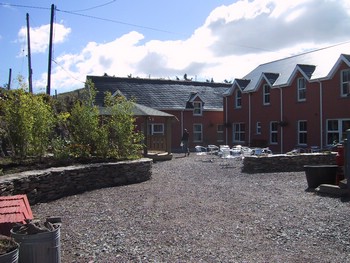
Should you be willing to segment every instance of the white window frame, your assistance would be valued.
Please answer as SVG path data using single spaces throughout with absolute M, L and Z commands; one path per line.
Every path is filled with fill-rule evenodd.
M 223 142 L 224 140 L 224 125 L 222 124 L 218 124 L 217 127 L 217 142 Z
M 276 121 L 271 121 L 270 124 L 270 137 L 269 135 L 270 139 L 270 144 L 278 144 L 278 122 Z
M 307 121 L 305 120 L 298 120 L 298 125 L 297 123 L 298 129 L 297 133 L 298 131 L 297 137 L 298 141 L 298 145 L 307 146 L 308 142 L 307 137 Z M 303 141 L 302 139 L 303 136 Z
M 256 134 L 259 135 L 261 134 L 261 122 L 257 121 L 259 122 L 256 122 Z
M 203 125 L 200 123 L 196 123 L 194 124 L 193 125 L 193 142 L 202 142 L 203 140 Z M 196 129 L 198 127 L 201 129 Z M 198 137 L 199 135 L 199 139 Z
M 201 116 L 202 114 L 202 102 L 200 101 L 194 101 L 193 104 L 193 115 L 196 116 Z
M 297 79 L 297 99 L 299 102 L 306 101 L 306 79 L 303 77 Z
M 233 128 L 232 130 L 233 134 L 233 138 L 232 136 L 233 143 L 237 144 L 241 144 L 245 142 L 245 123 L 233 123 Z
M 150 123 L 149 126 L 149 134 L 152 135 L 164 135 L 164 123 Z M 156 130 L 158 129 L 156 127 L 162 128 L 160 130 Z
M 271 89 L 269 85 L 268 84 L 264 84 L 263 87 L 263 105 L 270 105 L 270 93 Z
M 341 71 L 341 88 L 340 86 L 341 93 L 341 97 L 345 97 L 350 96 L 350 69 L 346 69 Z
M 329 119 L 327 120 L 326 121 L 326 131 L 327 145 L 330 145 L 334 143 L 338 143 L 343 141 L 346 137 L 346 131 L 349 127 L 350 123 L 350 119 Z M 332 124 L 329 122 L 333 122 L 333 125 L 329 125 Z
M 235 92 L 235 104 L 234 104 L 236 109 L 238 109 L 242 107 L 242 93 L 238 88 Z

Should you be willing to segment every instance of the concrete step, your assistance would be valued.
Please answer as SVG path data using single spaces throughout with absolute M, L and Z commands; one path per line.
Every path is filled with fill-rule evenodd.
M 316 192 L 324 194 L 328 194 L 330 195 L 342 197 L 347 195 L 349 191 L 348 190 L 348 189 L 341 188 L 341 187 L 337 185 L 326 184 L 322 184 L 314 190 L 316 191 Z

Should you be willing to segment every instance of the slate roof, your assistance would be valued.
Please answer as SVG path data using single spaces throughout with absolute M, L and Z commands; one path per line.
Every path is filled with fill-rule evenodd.
M 204 103 L 203 110 L 223 110 L 223 93 L 230 88 L 233 84 L 221 83 L 186 81 L 181 81 L 158 79 L 128 78 L 124 78 L 105 76 L 87 76 L 87 79 L 91 79 L 94 84 L 97 91 L 96 100 L 96 105 L 103 105 L 103 100 L 104 94 L 107 90 L 113 94 L 117 92 L 129 99 L 135 98 L 136 103 L 155 109 L 162 110 L 184 110 L 188 101 L 193 97 L 193 93 L 198 95 Z
M 321 80 L 331 78 L 336 68 L 340 62 L 346 62 L 350 67 L 350 42 L 344 43 L 294 56 L 260 65 L 241 79 L 234 82 L 239 85 L 243 80 L 246 85 L 244 88 L 244 92 L 253 92 L 257 89 L 264 74 L 270 80 L 271 88 L 278 87 L 288 86 L 290 82 L 298 71 L 302 73 L 309 81 Z M 228 92 L 225 95 L 231 94 L 234 87 Z M 269 78 L 275 76 L 271 79 Z
M 135 103 L 134 102 L 133 113 L 136 116 L 149 116 L 168 117 L 170 118 L 175 116 L 149 107 Z M 109 113 L 106 108 L 102 107 L 99 107 L 99 110 L 100 114 L 106 115 L 110 114 Z

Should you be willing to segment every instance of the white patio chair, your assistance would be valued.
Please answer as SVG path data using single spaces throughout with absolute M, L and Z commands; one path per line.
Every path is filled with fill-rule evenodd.
M 209 152 L 207 152 L 207 148 L 203 146 L 197 145 L 196 147 L 195 145 L 196 154 L 199 155 L 205 155 Z

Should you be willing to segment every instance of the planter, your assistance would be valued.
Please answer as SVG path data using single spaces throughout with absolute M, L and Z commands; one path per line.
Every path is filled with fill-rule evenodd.
M 11 234 L 15 241 L 19 243 L 20 246 L 19 251 L 19 263 L 61 263 L 60 246 L 60 227 L 57 227 L 55 231 L 45 232 L 34 234 L 22 234 L 16 233 L 16 229 L 14 227 L 11 231 Z
M 16 263 L 18 262 L 19 254 L 19 245 L 14 240 L 9 237 L 4 236 L 0 236 L 0 244 L 1 248 L 0 253 L 4 253 L 2 254 L 0 254 L 0 263 Z
M 307 183 L 309 188 L 317 188 L 319 185 L 324 184 L 331 184 L 335 185 L 336 183 L 336 177 L 338 166 L 336 165 L 304 165 L 304 170 L 306 175 Z

